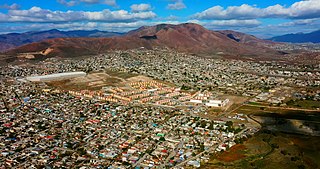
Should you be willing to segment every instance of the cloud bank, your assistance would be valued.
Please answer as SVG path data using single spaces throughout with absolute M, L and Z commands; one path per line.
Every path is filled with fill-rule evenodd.
M 304 1 L 300 1 L 295 3 L 288 7 L 283 6 L 278 4 L 264 8 L 260 8 L 246 4 L 239 6 L 230 6 L 226 8 L 219 6 L 215 6 L 201 12 L 195 14 L 192 18 L 203 20 L 209 20 L 220 19 L 224 20 L 229 19 L 246 19 L 269 18 L 276 18 L 299 19 L 303 19 L 320 18 L 320 0 L 306 0 Z

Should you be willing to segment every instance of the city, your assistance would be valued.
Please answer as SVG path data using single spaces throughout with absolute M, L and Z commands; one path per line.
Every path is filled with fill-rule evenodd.
M 0 1 L 0 169 L 180 169 L 320 169 L 320 0 L 289 0 L 267 1 L 244 0 L 234 1 L 217 0 L 212 1 L 176 0 L 57 0 L 47 1 L 27 0 Z
M 252 62 L 217 60 L 208 61 L 200 58 L 181 53 L 174 53 L 166 49 L 152 50 L 139 49 L 122 52 L 118 51 L 82 60 L 51 60 L 32 65 L 1 67 L 1 94 L 2 98 L 1 107 L 1 139 L 2 145 L 1 152 L 3 159 L 1 163 L 7 167 L 50 166 L 61 168 L 90 167 L 109 166 L 109 168 L 137 168 L 152 167 L 165 168 L 169 167 L 180 168 L 186 166 L 200 167 L 202 163 L 208 161 L 212 153 L 227 150 L 243 139 L 250 137 L 259 130 L 260 125 L 246 114 L 239 113 L 231 106 L 236 104 L 234 98 L 227 96 L 238 95 L 243 96 L 248 103 L 264 102 L 279 107 L 287 107 L 287 100 L 297 94 L 296 90 L 290 92 L 290 88 L 299 88 L 313 86 L 319 86 L 320 80 L 319 68 L 314 67 L 312 72 L 297 66 L 276 64 L 267 62 L 258 63 Z M 48 81 L 33 81 L 32 76 L 66 72 L 71 71 L 85 71 L 89 73 L 84 76 L 71 78 L 52 83 Z M 107 86 L 97 78 L 90 78 L 91 74 L 101 73 L 112 74 L 115 78 L 116 72 L 125 80 L 113 83 Z M 212 107 L 221 109 L 218 116 L 212 117 L 206 115 Z M 314 100 L 320 100 L 320 90 L 312 91 Z M 69 84 L 74 79 L 73 91 L 64 86 Z M 155 63 L 149 58 L 159 57 Z M 88 78 L 92 80 L 85 83 L 83 78 Z M 287 88 L 287 95 L 282 94 Z M 319 110 L 319 106 L 314 108 Z

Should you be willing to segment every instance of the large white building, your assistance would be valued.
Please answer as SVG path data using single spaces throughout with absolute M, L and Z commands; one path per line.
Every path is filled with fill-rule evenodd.
M 225 106 L 229 103 L 229 99 L 224 99 L 226 100 L 208 100 L 210 101 L 206 103 L 206 106 L 213 107 L 223 107 Z
M 49 81 L 62 80 L 72 78 L 86 76 L 86 73 L 84 72 L 66 72 L 64 73 L 59 73 L 47 75 L 39 76 L 30 76 L 25 78 L 26 80 L 34 82 L 45 82 Z

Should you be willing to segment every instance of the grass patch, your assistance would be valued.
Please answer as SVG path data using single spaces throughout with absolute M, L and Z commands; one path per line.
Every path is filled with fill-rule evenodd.
M 308 109 L 315 109 L 320 108 L 320 101 L 308 100 L 291 100 L 286 103 L 286 104 L 291 107 L 301 108 Z
M 125 72 L 118 71 L 114 71 L 107 69 L 106 68 L 105 73 L 106 73 L 111 76 L 113 76 L 121 78 L 126 79 L 137 76 L 136 74 L 133 74 Z
M 252 105 L 263 105 L 257 102 L 250 102 L 247 104 Z

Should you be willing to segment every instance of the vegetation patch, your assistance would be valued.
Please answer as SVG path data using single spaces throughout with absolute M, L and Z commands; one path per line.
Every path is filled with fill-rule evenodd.
M 241 144 L 238 144 L 234 146 L 229 149 L 229 150 L 224 152 L 220 155 L 218 157 L 219 160 L 225 162 L 232 162 L 237 160 L 242 159 L 246 157 L 246 155 L 244 155 L 244 153 L 246 149 L 246 147 L 245 146 Z
M 315 137 L 291 134 L 287 134 L 276 132 L 272 132 L 268 130 L 261 130 L 242 144 L 234 146 L 229 150 L 225 152 L 219 153 L 213 156 L 208 163 L 202 166 L 202 168 L 219 168 L 223 169 L 246 168 L 253 169 L 257 168 L 262 169 L 276 168 L 287 169 L 314 169 L 320 167 L 320 147 L 317 143 L 320 139 L 320 137 Z

